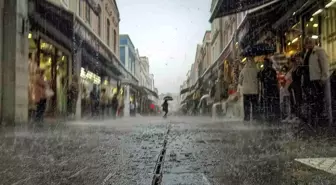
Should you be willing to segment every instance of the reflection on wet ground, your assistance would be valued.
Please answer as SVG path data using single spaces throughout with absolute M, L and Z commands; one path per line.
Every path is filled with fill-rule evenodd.
M 167 133 L 168 126 L 172 125 L 168 137 L 167 150 L 165 155 L 162 184 L 191 184 L 217 185 L 234 184 L 268 185 L 281 184 L 336 184 L 336 178 L 331 174 L 311 168 L 295 161 L 296 158 L 319 157 L 336 157 L 336 148 L 333 140 L 300 140 L 293 137 L 289 129 L 264 126 L 254 126 L 238 122 L 212 122 L 210 118 L 175 117 L 166 120 L 156 117 L 144 117 L 113 121 L 88 121 L 78 122 L 34 128 L 20 127 L 12 128 L 2 128 L 0 132 L 0 184 L 23 184 L 27 185 L 46 184 L 115 184 L 120 185 L 125 184 L 151 184 L 155 166 Z

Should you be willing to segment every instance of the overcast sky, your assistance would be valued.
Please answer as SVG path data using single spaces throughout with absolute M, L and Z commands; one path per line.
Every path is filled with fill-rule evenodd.
M 139 50 L 140 55 L 149 57 L 150 67 L 150 73 L 153 73 L 155 78 L 155 85 L 158 89 L 160 94 L 169 92 L 174 93 L 179 92 L 179 88 L 185 79 L 187 73 L 195 59 L 196 48 L 197 44 L 202 42 L 205 31 L 211 28 L 209 21 L 210 15 L 210 8 L 211 0 L 117 0 L 119 10 L 121 19 L 120 24 L 120 34 L 129 34 L 133 43 Z

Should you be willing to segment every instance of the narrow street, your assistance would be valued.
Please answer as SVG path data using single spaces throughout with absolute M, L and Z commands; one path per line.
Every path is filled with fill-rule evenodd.
M 145 185 L 156 184 L 175 185 L 180 184 L 195 185 L 223 185 L 228 184 L 232 185 L 251 184 L 265 185 L 272 184 L 336 184 L 336 179 L 333 175 L 323 171 L 316 170 L 294 160 L 298 158 L 319 157 L 336 157 L 336 150 L 332 141 L 303 141 L 295 139 L 289 130 L 256 125 L 249 125 L 238 122 L 212 122 L 210 118 L 200 117 L 171 117 L 165 120 L 160 117 L 137 117 L 120 120 L 90 121 L 80 121 L 63 124 L 31 128 L 22 127 L 12 128 L 1 128 L 0 137 L 0 185 L 68 184 L 89 185 L 95 184 L 104 185 L 127 185 L 136 184 Z

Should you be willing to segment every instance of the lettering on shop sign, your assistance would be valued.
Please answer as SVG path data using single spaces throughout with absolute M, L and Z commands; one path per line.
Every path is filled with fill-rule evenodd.
M 325 40 L 329 43 L 335 41 L 336 41 L 336 32 L 333 32 L 331 33 L 327 36 L 323 37 L 323 40 Z

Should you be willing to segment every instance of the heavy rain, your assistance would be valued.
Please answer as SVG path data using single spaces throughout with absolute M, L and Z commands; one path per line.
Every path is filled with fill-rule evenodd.
M 336 113 L 336 0 L 160 0 L 0 0 L 0 185 L 213 185 L 336 185 Z

